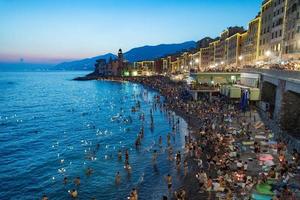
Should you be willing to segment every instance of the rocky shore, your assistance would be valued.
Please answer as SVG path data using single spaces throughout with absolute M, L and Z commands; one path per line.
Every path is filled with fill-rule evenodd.
M 188 164 L 188 173 L 183 180 L 182 187 L 178 188 L 174 196 L 175 199 L 260 199 L 294 199 L 299 198 L 299 184 L 300 180 L 299 169 L 300 158 L 299 154 L 296 150 L 292 152 L 288 151 L 287 145 L 279 139 L 275 140 L 274 134 L 263 121 L 261 121 L 260 116 L 256 110 L 250 110 L 247 112 L 240 111 L 239 106 L 229 102 L 225 97 L 219 96 L 214 97 L 211 103 L 205 98 L 198 102 L 189 101 L 189 98 L 186 92 L 187 88 L 186 84 L 182 82 L 175 82 L 164 76 L 140 77 L 99 77 L 92 74 L 85 77 L 74 80 L 97 80 L 128 81 L 141 84 L 157 91 L 165 97 L 165 106 L 169 109 L 174 111 L 188 122 L 190 129 L 190 135 L 186 141 L 184 157 Z

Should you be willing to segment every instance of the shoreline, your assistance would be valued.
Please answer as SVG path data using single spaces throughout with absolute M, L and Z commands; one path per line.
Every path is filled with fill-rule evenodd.
M 181 93 L 185 90 L 187 85 L 182 82 L 175 82 L 164 76 L 142 77 L 97 77 L 89 75 L 89 76 L 80 78 L 80 80 L 97 80 L 123 82 L 130 82 L 140 84 L 145 87 L 151 88 L 156 91 L 161 95 L 165 97 L 165 104 L 167 108 L 175 113 L 186 121 L 189 130 L 189 141 L 201 142 L 203 140 L 207 140 L 207 137 L 216 137 L 201 134 L 201 132 L 209 130 L 213 133 L 215 129 L 208 128 L 204 128 L 207 124 L 205 120 L 207 120 L 202 118 L 201 113 L 196 113 L 197 109 L 193 110 L 193 107 L 188 106 L 195 106 L 193 102 L 188 102 L 181 98 Z M 234 146 L 237 144 L 241 145 L 252 137 L 251 141 L 261 141 L 256 139 L 256 136 L 262 132 L 258 131 L 265 131 L 263 135 L 258 135 L 265 138 L 269 138 L 269 134 L 273 135 L 269 140 L 274 140 L 274 135 L 271 131 L 267 128 L 269 124 L 263 124 L 267 122 L 259 117 L 261 116 L 256 108 L 251 115 L 252 111 L 244 113 L 240 112 L 238 108 L 233 108 L 232 113 L 233 122 L 228 124 L 234 128 L 243 130 L 245 129 L 247 133 L 241 138 L 236 135 L 230 135 L 235 143 L 222 144 L 225 145 L 223 149 L 216 150 L 214 146 L 206 146 L 207 149 L 203 149 L 203 154 L 201 157 L 204 167 L 202 169 L 206 171 L 208 176 L 219 177 L 219 167 L 216 161 L 214 169 L 207 168 L 207 164 L 210 166 L 207 156 L 211 157 L 209 160 L 216 154 L 214 151 L 226 153 L 230 152 L 227 145 Z M 238 186 L 226 186 L 226 191 L 228 187 L 230 191 L 234 192 L 238 198 L 250 197 L 254 194 L 256 194 L 256 185 L 260 183 L 260 174 L 263 171 L 256 166 L 261 165 L 258 158 L 258 154 L 255 153 L 250 149 L 243 153 L 240 148 L 237 152 L 240 156 L 231 160 L 227 167 L 229 167 L 229 174 L 236 173 L 236 162 L 239 160 L 248 161 L 250 156 L 252 163 L 247 163 L 256 170 L 245 172 L 253 178 L 251 188 L 246 195 L 241 195 L 243 189 L 237 189 Z M 202 199 L 209 197 L 213 199 L 218 195 L 218 191 L 210 192 L 205 191 L 199 194 L 199 181 L 195 178 L 199 167 L 194 157 L 186 156 L 189 166 L 189 171 L 186 177 L 181 182 L 182 186 L 173 190 L 174 191 L 184 190 L 188 198 L 186 199 Z M 203 114 L 211 116 L 213 121 L 215 117 L 222 124 L 226 126 L 228 125 L 223 119 L 219 119 L 221 115 L 212 110 L 213 114 L 210 115 L 206 110 Z M 263 125 L 258 129 L 254 128 L 256 124 L 256 120 L 260 121 Z M 225 109 L 227 113 L 230 106 L 235 106 L 232 104 L 228 104 L 227 102 L 220 106 L 228 106 Z M 274 153 L 274 162 L 279 165 L 278 155 Z M 264 151 L 269 152 L 270 148 L 264 149 Z M 246 129 L 244 126 L 243 123 L 248 124 Z M 247 134 L 249 129 L 251 136 Z M 288 158 L 287 150 L 285 153 Z M 208 125 L 212 125 L 211 121 Z M 228 191 L 224 194 L 227 195 Z M 247 146 L 243 148 L 249 148 Z M 172 199 L 176 199 L 174 196 Z M 248 127 L 250 124 L 251 128 Z

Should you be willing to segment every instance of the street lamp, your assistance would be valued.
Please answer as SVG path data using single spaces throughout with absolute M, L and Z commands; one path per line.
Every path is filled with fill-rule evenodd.
M 270 65 L 270 63 L 271 59 L 270 61 L 272 53 L 270 50 L 267 50 L 265 53 L 265 55 L 267 58 Z
M 271 56 L 271 52 L 272 51 L 268 50 L 265 52 L 265 56 L 270 57 Z
M 241 54 L 238 58 L 239 62 L 239 67 L 241 68 L 242 67 L 242 63 L 243 57 Z
M 195 63 L 199 64 L 197 63 L 199 63 L 199 59 L 197 59 L 199 58 L 195 59 Z

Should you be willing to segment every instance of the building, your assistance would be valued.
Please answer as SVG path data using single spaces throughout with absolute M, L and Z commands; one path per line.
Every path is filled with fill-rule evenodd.
M 215 66 L 215 55 L 216 45 L 219 41 L 217 40 L 215 41 L 210 43 L 208 49 L 209 47 L 209 67 L 212 68 Z
M 240 35 L 240 48 L 239 55 L 238 59 L 240 63 L 238 64 L 240 64 L 240 68 L 242 68 L 246 65 L 245 62 L 245 51 L 247 50 L 248 40 L 248 31 L 246 31 Z
M 288 0 L 282 1 L 284 0 L 274 0 L 272 1 L 273 7 L 272 23 L 271 36 L 270 46 L 271 56 L 272 61 L 279 63 L 281 59 L 282 50 L 282 46 L 283 36 L 284 26 L 285 8 L 285 3 L 289 1 Z
M 300 58 L 300 13 L 299 15 L 300 9 L 300 4 L 298 0 L 289 0 L 285 2 L 286 15 L 285 16 L 284 23 L 283 44 L 283 48 L 282 59 L 285 61 L 294 61 L 299 62 Z
M 139 62 L 134 62 L 133 68 L 137 71 L 137 75 L 141 75 L 141 76 L 153 74 L 155 71 L 155 61 L 137 61 Z
M 215 62 L 214 64 L 220 69 L 225 68 L 225 67 L 227 64 L 227 54 L 228 46 L 227 48 L 228 43 L 227 43 L 226 39 L 237 33 L 241 33 L 244 32 L 244 28 L 243 27 L 235 26 L 234 27 L 230 27 L 225 30 L 221 33 L 219 41 L 216 43 L 215 56 Z
M 242 35 L 239 33 L 237 33 L 233 35 L 226 39 L 227 43 L 227 67 L 230 68 L 236 68 L 241 67 L 240 62 L 242 60 L 241 53 L 241 41 Z
M 162 59 L 162 68 L 164 72 L 171 73 L 183 73 L 191 71 L 206 71 L 211 69 L 220 71 L 229 68 L 233 68 L 238 69 L 246 66 L 257 67 L 282 67 L 286 69 L 300 69 L 300 4 L 299 0 L 263 0 L 260 11 L 256 17 L 248 23 L 248 29 L 245 33 L 243 27 L 236 26 L 225 29 L 220 35 L 220 37 L 214 39 L 206 37 L 197 42 L 197 51 L 185 52 L 179 55 L 174 55 L 174 57 L 167 57 Z
M 201 64 L 201 51 L 196 51 L 198 52 L 193 52 L 195 53 L 191 54 L 191 63 L 192 61 L 191 71 L 196 72 L 198 72 L 200 70 Z
M 154 73 L 157 74 L 162 74 L 163 72 L 163 59 L 157 59 L 153 62 L 155 62 L 154 65 Z
M 204 48 L 201 48 L 200 51 L 200 58 L 201 56 L 200 63 L 200 71 L 204 71 L 208 70 L 210 62 L 210 48 L 208 47 Z
M 103 76 L 108 74 L 107 69 L 107 64 L 105 59 L 98 59 L 97 61 L 96 59 L 95 69 L 95 73 L 97 73 L 99 75 Z
M 261 28 L 260 32 L 259 49 L 259 53 L 258 60 L 261 61 L 266 61 L 264 62 L 270 61 L 271 51 L 271 39 L 272 35 L 273 15 L 273 0 L 264 0 L 262 4 L 261 11 L 261 25 L 260 23 Z
M 97 75 L 104 76 L 119 76 L 123 75 L 123 72 L 129 67 L 129 63 L 125 60 L 124 59 L 123 54 L 121 49 L 119 49 L 117 59 L 113 60 L 114 59 L 110 58 L 108 64 L 105 59 L 100 59 L 96 61 L 95 67 L 95 71 L 94 71 Z
M 256 17 L 256 18 L 249 22 L 248 27 L 247 33 L 247 37 L 242 39 L 242 43 L 241 56 L 243 57 L 242 64 L 246 66 L 249 66 L 254 65 L 258 57 L 259 45 L 260 19 L 261 21 L 260 12 Z
M 172 57 L 170 65 L 171 65 L 171 74 L 174 74 L 179 73 L 180 69 L 180 61 L 179 57 Z

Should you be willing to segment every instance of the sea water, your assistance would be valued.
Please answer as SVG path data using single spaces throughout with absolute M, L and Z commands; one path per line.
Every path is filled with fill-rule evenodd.
M 183 151 L 184 137 L 187 133 L 187 127 L 186 122 L 173 113 L 169 115 L 159 109 L 153 111 L 154 126 L 151 130 L 150 109 L 154 109 L 154 97 L 157 93 L 137 84 L 102 81 L 72 81 L 74 77 L 83 75 L 87 72 L 0 72 L 0 196 L 0 200 L 13 199 L 40 199 L 45 194 L 51 199 L 70 199 L 68 190 L 78 189 L 79 199 L 126 199 L 133 187 L 138 189 L 139 199 L 161 199 L 162 195 L 168 195 L 168 189 L 164 178 L 169 172 L 173 177 L 174 185 L 178 187 L 184 175 L 176 170 L 174 164 L 167 159 L 166 144 L 167 133 L 171 133 L 172 139 L 173 152 Z M 124 152 L 127 148 L 129 152 L 129 159 L 132 169 L 130 176 L 124 168 Z M 145 132 L 141 147 L 137 150 L 134 144 L 138 134 L 143 125 Z M 174 133 L 170 122 L 179 119 L 180 123 L 179 130 Z M 153 149 L 158 150 L 159 155 L 156 166 L 151 160 Z M 121 184 L 116 186 L 114 180 L 117 170 L 121 175 Z M 73 179 L 80 176 L 81 182 L 80 187 L 74 186 Z M 142 106 L 136 112 L 132 112 L 132 107 L 136 105 L 139 100 Z M 117 157 L 118 149 L 123 151 L 123 160 L 119 161 Z M 92 175 L 87 176 L 85 172 L 88 167 L 93 169 Z M 159 136 L 163 137 L 163 146 L 161 149 L 158 144 Z M 139 119 L 143 112 L 145 116 L 145 122 Z M 68 184 L 63 183 L 64 176 L 68 178 Z M 100 145 L 97 151 L 97 144 Z

